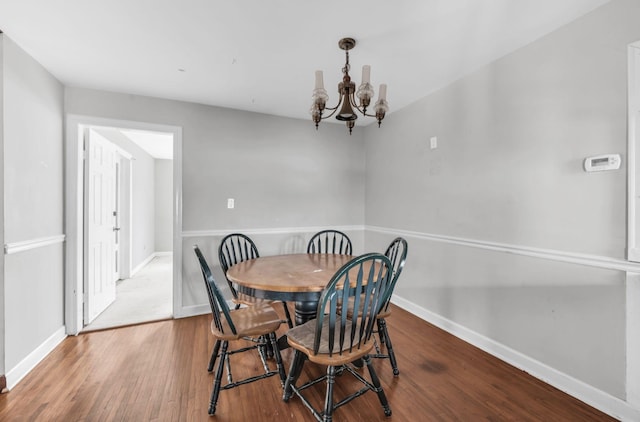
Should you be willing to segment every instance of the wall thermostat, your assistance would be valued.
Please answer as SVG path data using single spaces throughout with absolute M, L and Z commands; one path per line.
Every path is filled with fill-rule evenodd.
M 621 158 L 619 154 L 607 154 L 591 157 L 589 157 L 584 160 L 584 168 L 586 172 L 602 171 L 609 170 L 616 170 L 620 168 Z

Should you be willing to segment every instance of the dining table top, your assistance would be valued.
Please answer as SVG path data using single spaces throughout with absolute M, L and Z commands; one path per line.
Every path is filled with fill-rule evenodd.
M 260 257 L 244 261 L 230 267 L 227 273 L 228 279 L 243 288 L 258 291 L 297 293 L 317 293 L 322 292 L 335 273 L 345 264 L 355 257 L 351 255 L 329 254 L 313 254 L 301 253 L 299 254 L 291 254 Z

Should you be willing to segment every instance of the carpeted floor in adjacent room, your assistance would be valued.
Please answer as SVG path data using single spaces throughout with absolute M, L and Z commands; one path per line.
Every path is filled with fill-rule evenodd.
M 90 324 L 85 327 L 82 331 L 91 331 L 164 319 L 172 318 L 172 256 L 157 256 L 131 278 L 119 281 L 116 286 L 117 292 L 115 301 Z

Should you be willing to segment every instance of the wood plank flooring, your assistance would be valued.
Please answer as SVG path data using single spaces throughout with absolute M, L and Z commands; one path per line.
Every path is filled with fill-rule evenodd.
M 9 393 L 0 395 L 0 421 L 314 421 L 310 413 L 295 396 L 287 403 L 282 402 L 279 380 L 275 377 L 221 392 L 216 415 L 209 418 L 207 411 L 213 376 L 206 369 L 213 344 L 209 330 L 210 316 L 199 316 L 88 333 L 66 339 Z M 369 392 L 334 412 L 334 421 L 364 422 L 385 421 L 614 421 L 610 417 L 394 306 L 392 315 L 387 321 L 398 360 L 401 375 L 394 377 L 388 360 L 375 359 L 374 363 L 394 414 L 386 419 L 375 394 Z M 235 377 L 260 370 L 259 358 L 244 353 L 232 361 Z M 337 378 L 336 395 L 353 385 L 349 374 Z M 324 383 L 311 392 L 318 404 L 324 400 Z M 302 377 L 318 374 L 323 370 L 307 365 Z M 283 354 L 287 371 L 293 353 L 287 349 Z

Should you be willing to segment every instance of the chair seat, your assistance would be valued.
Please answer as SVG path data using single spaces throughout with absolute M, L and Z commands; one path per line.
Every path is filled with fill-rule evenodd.
M 264 335 L 276 331 L 279 327 L 282 321 L 273 308 L 267 304 L 262 305 L 257 305 L 230 311 L 230 315 L 236 330 L 236 334 L 233 334 L 228 322 L 224 318 L 222 330 L 217 329 L 213 321 L 211 327 L 212 334 L 217 338 L 221 340 L 235 340 L 244 337 L 251 337 Z
M 373 347 L 373 341 L 364 342 L 358 347 L 356 344 L 350 352 L 348 349 L 349 340 L 345 338 L 345 350 L 341 351 L 339 343 L 340 341 L 338 332 L 335 333 L 333 353 L 329 355 L 329 347 L 330 343 L 328 335 L 329 329 L 323 330 L 317 355 L 313 355 L 315 333 L 316 327 L 318 321 L 314 319 L 290 329 L 287 333 L 287 341 L 291 347 L 305 353 L 310 361 L 321 364 L 336 366 L 348 363 L 360 358 L 369 353 Z M 345 327 L 345 332 L 350 332 L 352 323 L 348 322 Z M 328 327 L 328 317 L 325 317 L 322 323 L 324 327 Z

